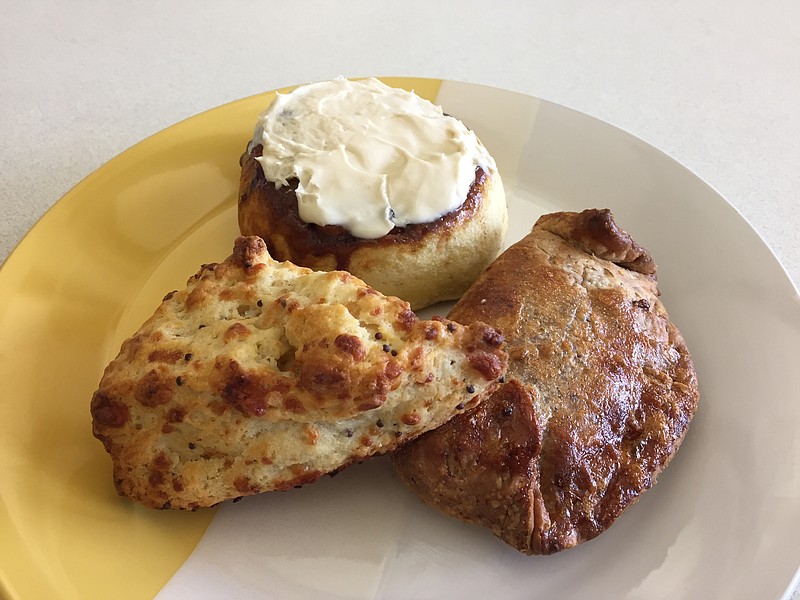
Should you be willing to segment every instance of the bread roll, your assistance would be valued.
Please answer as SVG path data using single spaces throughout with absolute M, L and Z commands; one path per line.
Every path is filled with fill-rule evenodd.
M 238 213 L 241 234 L 262 236 L 273 257 L 320 270 L 348 270 L 383 293 L 407 300 L 415 310 L 439 301 L 458 298 L 499 253 L 507 225 L 507 209 L 502 181 L 492 158 L 472 132 L 436 107 L 406 91 L 391 89 L 376 80 L 361 82 L 340 80 L 303 87 L 287 96 L 281 95 L 260 120 L 253 139 L 242 157 Z

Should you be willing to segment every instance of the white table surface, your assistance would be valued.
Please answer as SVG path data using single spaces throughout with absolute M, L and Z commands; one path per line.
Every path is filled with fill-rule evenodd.
M 486 84 L 531 94 L 584 112 L 636 135 L 683 163 L 725 196 L 756 229 L 783 264 L 796 287 L 800 285 L 800 33 L 800 1 L 676 0 L 667 3 L 624 0 L 608 3 L 571 0 L 500 2 L 408 0 L 401 2 L 244 1 L 196 2 L 73 2 L 0 0 L 0 260 L 4 260 L 37 219 L 77 182 L 130 145 L 182 119 L 231 100 L 283 86 L 338 76 L 399 75 L 443 78 Z

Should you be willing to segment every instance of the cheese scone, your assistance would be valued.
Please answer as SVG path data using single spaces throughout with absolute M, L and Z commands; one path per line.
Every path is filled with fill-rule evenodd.
M 307 484 L 350 463 L 391 450 L 472 407 L 495 388 L 507 365 L 500 334 L 484 324 L 463 326 L 445 319 L 421 321 L 403 300 L 382 295 L 347 272 L 320 272 L 273 260 L 259 237 L 240 237 L 235 243 L 233 254 L 222 263 L 205 265 L 189 281 L 186 289 L 168 294 L 153 316 L 121 348 L 119 355 L 108 365 L 91 403 L 94 435 L 102 441 L 113 462 L 114 482 L 119 493 L 152 508 L 196 509 L 246 495 Z
M 589 540 L 609 528 L 621 513 L 651 487 L 679 447 L 698 404 L 698 381 L 686 343 L 660 300 L 652 256 L 616 225 L 609 210 L 588 210 L 581 213 L 555 213 L 541 217 L 529 235 L 500 255 L 447 316 L 462 323 L 485 322 L 504 331 L 509 361 L 506 383 L 476 408 L 415 440 L 392 456 L 398 473 L 425 501 L 462 520 L 487 527 L 509 544 L 527 554 L 550 554 Z
M 346 269 L 383 293 L 400 297 L 417 309 L 442 300 L 457 299 L 500 251 L 507 225 L 507 208 L 503 184 L 493 158 L 471 130 L 437 106 L 408 91 L 392 88 L 375 79 L 356 81 L 339 79 L 302 86 L 288 94 L 279 94 L 259 120 L 256 131 L 240 161 L 242 167 L 238 211 L 240 233 L 264 238 L 274 258 L 321 270 Z

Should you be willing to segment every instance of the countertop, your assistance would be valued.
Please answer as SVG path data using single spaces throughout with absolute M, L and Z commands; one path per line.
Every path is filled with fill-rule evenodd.
M 4 260 L 35 222 L 75 184 L 123 150 L 179 120 L 232 100 L 275 88 L 338 76 L 387 75 L 433 77 L 485 84 L 527 93 L 580 111 L 625 130 L 667 153 L 709 183 L 741 213 L 774 252 L 796 287 L 800 285 L 800 115 L 800 4 L 794 0 L 759 2 L 711 0 L 646 3 L 629 0 L 600 4 L 574 0 L 510 2 L 437 2 L 417 0 L 389 3 L 361 0 L 346 2 L 195 2 L 34 2 L 2 2 L 0 49 L 0 260 Z

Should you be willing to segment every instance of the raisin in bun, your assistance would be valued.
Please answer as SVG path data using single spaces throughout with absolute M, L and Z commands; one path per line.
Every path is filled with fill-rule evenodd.
M 495 163 L 477 137 L 459 121 L 442 113 L 441 109 L 411 93 L 389 87 L 374 79 L 358 82 L 341 79 L 304 86 L 287 95 L 279 94 L 259 121 L 252 141 L 243 155 L 238 209 L 240 233 L 264 238 L 273 257 L 320 270 L 347 270 L 383 293 L 400 297 L 417 309 L 440 301 L 458 298 L 499 253 L 507 225 L 507 209 L 503 185 Z

